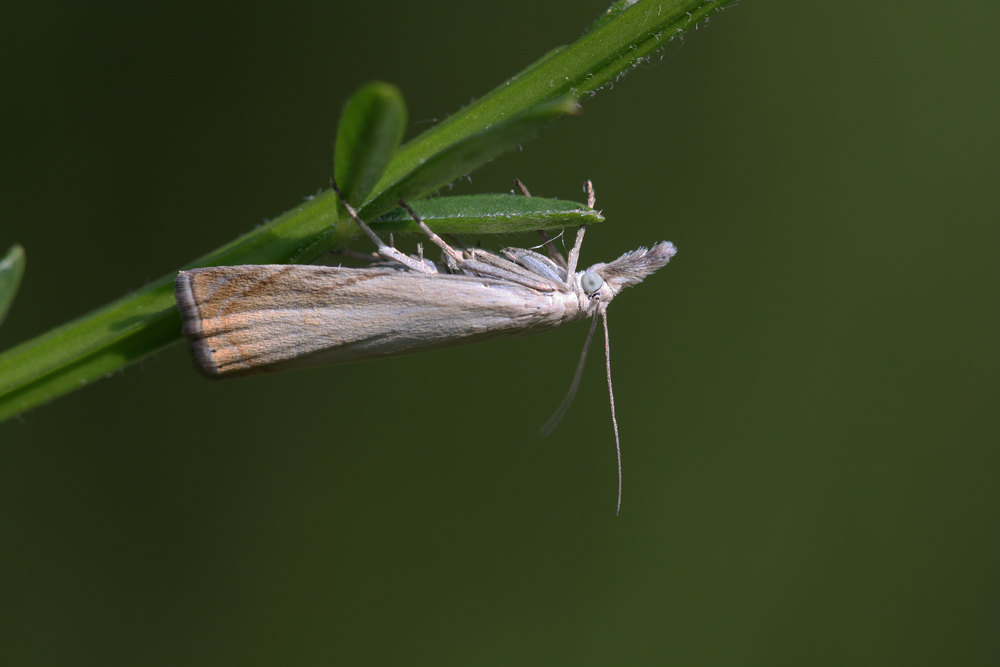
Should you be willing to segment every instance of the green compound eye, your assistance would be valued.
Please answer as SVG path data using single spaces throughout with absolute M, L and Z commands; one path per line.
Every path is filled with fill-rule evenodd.
M 581 285 L 584 291 L 588 294 L 592 294 L 599 290 L 604 283 L 603 278 L 594 272 L 586 271 L 581 278 Z

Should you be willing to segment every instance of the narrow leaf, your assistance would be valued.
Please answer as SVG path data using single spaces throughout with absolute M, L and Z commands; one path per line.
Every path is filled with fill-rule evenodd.
M 17 292 L 24 272 L 26 259 L 24 250 L 22 246 L 15 244 L 9 248 L 7 252 L 0 261 L 0 325 L 3 322 Z
M 334 173 L 338 184 L 350 203 L 355 206 L 361 203 L 381 177 L 402 139 L 406 123 L 406 107 L 401 93 L 395 86 L 380 81 L 367 84 L 354 94 L 346 104 L 340 119 L 334 149 Z
M 484 194 L 435 198 L 413 202 L 412 207 L 419 217 L 438 233 L 469 234 L 494 234 L 552 229 L 602 222 L 604 218 L 600 213 L 576 202 L 538 197 L 528 197 L 510 194 Z M 399 207 L 373 221 L 370 226 L 379 233 L 420 233 L 419 229 L 408 212 Z

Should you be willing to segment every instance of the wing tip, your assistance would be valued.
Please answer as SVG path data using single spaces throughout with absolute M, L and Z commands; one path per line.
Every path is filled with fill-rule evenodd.
M 175 296 L 182 320 L 182 335 L 190 341 L 196 367 L 203 376 L 216 380 L 222 376 L 221 370 L 213 357 L 213 352 L 203 334 L 202 319 L 192 283 L 197 274 L 193 271 L 180 271 L 174 282 Z

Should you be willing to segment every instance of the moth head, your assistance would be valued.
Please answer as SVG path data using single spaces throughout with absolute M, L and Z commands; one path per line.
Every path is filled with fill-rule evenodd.
M 600 293 L 604 296 L 612 297 L 625 288 L 642 282 L 645 278 L 666 265 L 677 252 L 672 243 L 664 241 L 648 249 L 643 247 L 626 253 L 617 259 L 607 264 L 597 264 L 586 270 L 581 278 L 581 285 L 588 294 Z M 593 275 L 596 279 L 587 280 L 588 275 Z M 596 287 L 593 291 L 588 290 L 588 286 Z
M 589 297 L 597 292 L 598 292 L 605 282 L 604 278 L 596 272 L 591 270 L 586 270 L 581 277 L 580 283 L 583 290 Z

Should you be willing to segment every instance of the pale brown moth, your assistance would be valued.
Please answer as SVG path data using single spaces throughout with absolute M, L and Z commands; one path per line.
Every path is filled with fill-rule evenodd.
M 379 261 L 365 268 L 300 265 L 254 265 L 211 267 L 179 272 L 174 289 L 183 321 L 183 334 L 191 341 L 197 365 L 203 374 L 215 378 L 234 377 L 315 365 L 418 352 L 490 340 L 512 338 L 554 329 L 564 323 L 590 317 L 594 318 L 570 391 L 543 432 L 551 430 L 567 409 L 579 383 L 586 353 L 600 313 L 604 327 L 607 375 L 618 459 L 619 486 L 618 509 L 621 502 L 621 455 L 611 382 L 606 307 L 623 288 L 635 285 L 665 265 L 677 251 L 669 241 L 626 253 L 612 262 L 596 264 L 583 271 L 576 270 L 585 227 L 581 225 L 567 260 L 547 241 L 551 258 L 528 249 L 505 248 L 502 256 L 480 249 L 455 250 L 435 233 L 401 200 L 427 237 L 442 250 L 443 262 L 438 265 L 420 256 L 410 256 L 383 242 L 340 195 L 347 211 L 378 248 Z M 588 181 L 588 207 L 594 207 L 593 189 Z

